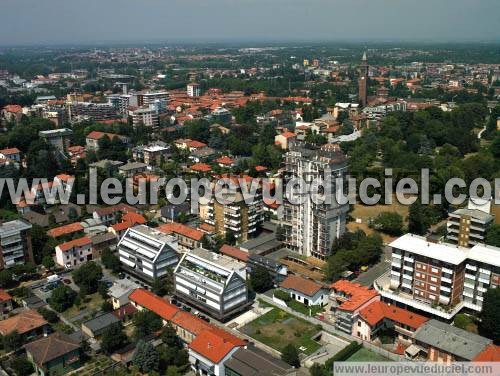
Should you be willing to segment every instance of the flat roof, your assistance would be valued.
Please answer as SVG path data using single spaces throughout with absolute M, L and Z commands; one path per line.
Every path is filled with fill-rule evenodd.
M 454 211 L 449 214 L 452 215 L 456 215 L 461 216 L 465 215 L 477 219 L 481 221 L 488 222 L 493 220 L 494 218 L 495 217 L 490 214 L 485 212 L 478 209 L 474 209 L 462 208 Z
M 477 244 L 471 248 L 468 252 L 468 259 L 469 259 L 495 266 L 500 267 L 500 248 L 483 244 Z
M 25 230 L 31 229 L 32 225 L 29 223 L 25 221 L 21 220 L 12 220 L 14 221 L 5 222 L 1 224 L 0 225 L 0 236 L 6 236 L 11 233 L 19 232 Z
M 228 256 L 219 254 L 202 248 L 197 248 L 192 250 L 188 253 L 186 257 L 191 255 L 214 264 L 220 267 L 230 270 L 240 270 L 246 268 L 245 264 L 239 262 Z
M 390 246 L 398 249 L 445 262 L 456 265 L 460 264 L 466 260 L 468 253 L 468 249 L 454 245 L 445 243 L 434 243 L 430 242 L 424 237 L 412 234 L 406 234 L 390 243 Z

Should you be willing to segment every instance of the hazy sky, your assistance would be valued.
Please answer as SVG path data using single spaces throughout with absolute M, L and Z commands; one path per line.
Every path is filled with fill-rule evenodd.
M 359 41 L 380 40 L 468 41 L 475 40 L 500 41 L 500 0 L 0 0 L 0 45 L 26 44 L 120 42 L 196 41 L 263 40 L 269 41 L 296 40 L 355 40 Z

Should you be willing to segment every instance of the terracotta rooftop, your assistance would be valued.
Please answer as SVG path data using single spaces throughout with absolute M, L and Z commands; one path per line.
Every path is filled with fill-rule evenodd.
M 20 152 L 21 151 L 17 148 L 8 148 L 0 150 L 0 154 L 9 155 L 15 154 L 19 154 Z
M 204 235 L 202 231 L 195 229 L 183 224 L 175 222 L 170 222 L 172 223 L 167 223 L 160 226 L 158 228 L 159 231 L 169 234 L 172 233 L 181 235 L 187 237 L 196 241 L 201 241 Z
M 217 163 L 225 165 L 232 165 L 234 162 L 235 161 L 231 158 L 227 156 L 224 156 L 217 159 L 216 160 Z
M 191 350 L 211 361 L 213 363 L 217 364 L 231 351 L 236 347 L 246 346 L 246 342 L 225 331 L 214 328 L 209 330 L 205 330 L 194 339 L 189 346 Z
M 345 301 L 340 304 L 339 309 L 350 311 L 354 311 L 361 307 L 364 303 L 365 304 L 378 295 L 377 291 L 361 285 L 345 280 L 339 280 L 331 285 L 331 288 L 338 292 L 344 293 L 347 297 Z
M 192 314 L 182 310 L 179 310 L 174 316 L 171 321 L 175 325 L 180 327 L 196 336 L 203 332 L 203 331 L 212 329 L 213 327 L 212 325 Z
M 87 236 L 83 236 L 83 237 L 66 242 L 59 245 L 58 246 L 61 250 L 61 251 L 65 252 L 73 248 L 78 247 L 82 247 L 87 245 L 91 245 L 92 243 L 91 239 Z
M 360 317 L 367 322 L 370 326 L 374 326 L 384 319 L 388 319 L 394 322 L 406 325 L 414 329 L 418 329 L 422 324 L 429 320 L 429 318 L 412 312 L 405 309 L 390 305 L 380 301 L 377 301 L 370 304 L 359 312 Z
M 155 313 L 162 318 L 166 320 L 170 321 L 179 310 L 176 306 L 168 302 L 164 299 L 149 291 L 141 288 L 135 290 L 129 295 L 129 299 L 139 305 Z
M 219 250 L 219 252 L 223 254 L 238 260 L 246 263 L 248 260 L 248 253 L 243 251 L 239 248 L 224 244 Z
M 314 296 L 317 292 L 323 288 L 323 286 L 311 280 L 295 275 L 289 275 L 282 283 L 281 281 L 280 287 L 297 291 L 307 296 Z
M 12 299 L 11 295 L 6 291 L 2 289 L 0 289 L 0 302 L 3 302 L 8 301 Z
M 20 335 L 26 333 L 38 328 L 42 327 L 48 323 L 40 314 L 35 311 L 30 309 L 22 312 L 7 319 L 0 321 L 0 334 L 4 336 L 16 330 Z
M 48 235 L 55 238 L 60 236 L 69 234 L 81 231 L 83 231 L 83 226 L 79 223 L 81 222 L 75 222 L 69 224 L 54 228 L 48 231 L 47 232 Z
M 210 165 L 203 163 L 196 163 L 190 167 L 191 170 L 197 172 L 210 172 L 211 170 L 211 169 Z
M 477 355 L 472 361 L 479 362 L 500 362 L 500 346 L 494 344 L 490 344 Z
M 111 140 L 116 137 L 120 137 L 122 136 L 113 133 L 109 133 L 97 131 L 92 131 L 85 137 L 87 138 L 99 140 L 100 139 L 106 135 Z

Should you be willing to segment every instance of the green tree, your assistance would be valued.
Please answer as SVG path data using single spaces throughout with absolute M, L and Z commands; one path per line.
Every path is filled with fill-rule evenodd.
M 455 326 L 461 329 L 467 330 L 470 325 L 473 324 L 473 319 L 469 315 L 461 313 L 460 313 L 455 316 L 455 317 L 453 321 L 454 326 Z
M 159 364 L 159 354 L 155 347 L 149 342 L 145 342 L 141 340 L 137 344 L 132 360 L 133 365 L 139 368 L 140 371 L 144 373 L 148 373 L 154 370 L 158 370 Z
M 5 287 L 9 287 L 12 284 L 13 280 L 13 275 L 12 271 L 8 269 L 3 269 L 5 270 L 0 271 L 0 287 L 5 288 Z
M 376 218 L 374 219 L 372 224 L 374 228 L 388 234 L 393 236 L 397 236 L 401 234 L 403 229 L 403 219 L 401 215 L 395 212 L 383 212 L 378 214 Z
M 49 299 L 49 304 L 54 310 L 58 312 L 62 312 L 66 310 L 71 307 L 74 303 L 77 295 L 76 292 L 69 287 L 65 285 L 60 285 L 53 290 L 51 295 Z
M 112 303 L 108 301 L 104 301 L 102 304 L 101 309 L 103 312 L 112 312 L 113 310 L 113 305 Z
M 500 345 L 500 288 L 490 288 L 484 295 L 482 310 L 480 314 L 479 333 L 484 336 L 493 340 L 496 345 Z
M 251 286 L 255 292 L 262 293 L 270 289 L 274 286 L 273 279 L 271 275 L 267 269 L 259 265 L 253 269 L 250 274 L 250 282 Z
M 162 319 L 158 315 L 151 311 L 145 310 L 136 313 L 133 317 L 133 321 L 135 329 L 134 332 L 134 339 L 138 341 L 144 338 L 150 334 L 159 330 L 162 328 Z
M 309 370 L 310 376 L 326 376 L 327 374 L 326 370 L 325 370 L 324 366 L 317 363 L 314 363 L 310 369 Z
M 17 350 L 23 345 L 21 336 L 16 330 L 12 332 L 3 336 L 3 348 L 8 352 Z
M 102 277 L 102 269 L 99 265 L 92 261 L 91 261 L 84 264 L 73 272 L 73 280 L 80 288 L 86 294 L 91 294 L 96 292 L 98 288 L 98 284 Z
M 42 264 L 47 270 L 51 270 L 55 265 L 55 263 L 53 257 L 49 255 L 45 255 L 42 260 Z
M 282 351 L 281 359 L 288 364 L 296 368 L 300 368 L 300 363 L 299 354 L 297 348 L 292 344 L 290 343 L 284 347 Z
M 424 235 L 428 230 L 430 226 L 430 219 L 426 216 L 424 208 L 422 204 L 418 200 L 411 204 L 409 209 L 408 224 L 408 232 L 419 235 Z
M 59 321 L 59 317 L 57 313 L 52 310 L 42 307 L 37 310 L 39 314 L 41 314 L 46 321 L 52 324 L 56 323 Z
M 11 364 L 12 368 L 17 376 L 27 376 L 33 374 L 34 370 L 34 368 L 31 362 L 24 356 L 18 356 L 20 357 L 15 357 Z
M 496 247 L 500 247 L 500 225 L 496 224 L 493 224 L 488 228 L 486 236 L 486 244 L 488 244 Z
M 118 257 L 108 248 L 107 248 L 102 251 L 101 261 L 105 268 L 110 270 L 115 273 L 119 272 L 121 269 L 121 265 Z
M 126 335 L 123 330 L 123 327 L 121 323 L 115 323 L 110 326 L 103 332 L 101 342 L 101 348 L 106 354 L 110 354 L 119 349 L 123 348 L 128 343 L 128 339 Z

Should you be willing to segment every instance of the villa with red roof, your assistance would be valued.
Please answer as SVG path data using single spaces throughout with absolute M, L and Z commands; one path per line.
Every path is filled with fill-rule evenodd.
M 281 147 L 281 149 L 286 150 L 289 148 L 288 144 L 291 139 L 295 139 L 297 135 L 292 132 L 286 131 L 276 136 L 275 137 L 275 143 L 276 145 Z
M 13 310 L 12 297 L 8 292 L 2 289 L 0 289 L 0 320 L 3 320 L 8 317 L 10 312 Z
M 335 318 L 335 325 L 337 329 L 345 332 L 351 335 L 354 331 L 354 327 L 358 319 L 360 311 L 372 303 L 380 300 L 380 296 L 376 290 L 345 280 L 339 280 L 331 285 L 331 292 L 330 296 L 331 310 L 334 314 Z
M 172 223 L 167 223 L 158 227 L 158 230 L 167 234 L 173 234 L 177 238 L 178 242 L 178 252 L 188 252 L 193 249 L 202 247 L 202 241 L 204 234 L 202 231 L 193 228 L 183 224 L 175 222 L 170 222 Z
M 7 159 L 14 162 L 20 163 L 21 161 L 21 152 L 18 148 L 13 147 L 13 148 L 0 149 L 0 158 L 3 159 Z
M 204 331 L 193 340 L 189 346 L 189 354 L 191 362 L 191 369 L 198 374 L 205 374 L 221 376 L 225 375 L 224 363 L 240 348 L 246 346 L 246 342 L 221 329 L 213 328 L 214 329 Z
M 111 141 L 115 138 L 121 139 L 120 140 L 124 143 L 128 143 L 128 138 L 125 136 L 120 135 L 112 133 L 109 133 L 97 131 L 91 131 L 86 137 L 86 146 L 88 150 L 93 150 L 97 151 L 99 148 L 99 140 L 100 140 L 105 136 L 107 136 Z
M 211 166 L 205 163 L 194 163 L 190 168 L 190 169 L 192 172 L 201 173 L 207 173 L 212 171 Z
M 412 343 L 415 331 L 426 322 L 430 319 L 402 308 L 379 301 L 375 301 L 364 308 L 360 310 L 357 323 L 353 328 L 353 335 L 367 341 L 373 341 L 379 331 L 388 328 L 393 328 L 397 335 L 397 341 L 409 345 Z
M 219 167 L 224 168 L 233 167 L 235 164 L 235 160 L 227 156 L 224 156 L 219 158 L 214 162 L 218 163 Z
M 55 247 L 56 253 L 56 258 L 57 264 L 68 268 L 76 266 L 87 262 L 88 261 L 92 260 L 92 240 L 87 236 L 83 236 L 83 237 L 66 242 L 59 245 Z
M 292 274 L 287 277 L 280 285 L 280 288 L 284 291 L 290 294 L 291 298 L 307 306 L 319 305 L 323 306 L 328 303 L 328 289 L 322 285 L 311 280 Z

